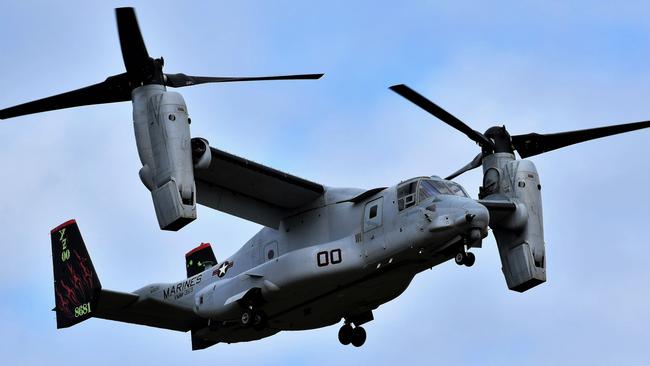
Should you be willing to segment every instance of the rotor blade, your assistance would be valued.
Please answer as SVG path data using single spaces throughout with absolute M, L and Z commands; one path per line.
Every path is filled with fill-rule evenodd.
M 451 180 L 467 171 L 474 169 L 482 165 L 482 159 L 483 153 L 478 153 L 473 160 L 458 170 L 447 177 L 444 179 L 449 180 Z
M 642 121 L 640 122 L 615 125 L 596 128 L 572 131 L 550 134 L 540 134 L 534 133 L 512 136 L 512 145 L 522 158 L 525 158 L 571 145 L 591 140 L 613 135 L 650 127 L 650 121 Z
M 131 100 L 131 88 L 130 90 L 127 74 L 123 73 L 118 75 L 112 76 L 100 83 L 72 91 L 26 103 L 0 110 L 0 119 L 4 119 L 41 112 L 61 109 L 94 104 L 99 104 L 126 101 Z
M 116 8 L 116 17 L 120 43 L 124 62 L 127 72 L 132 80 L 140 80 L 142 75 L 151 63 L 137 20 L 134 9 L 129 7 L 123 8 Z
M 477 143 L 481 146 L 487 145 L 494 148 L 494 144 L 485 136 L 477 131 L 476 131 L 460 120 L 409 87 L 403 84 L 390 86 L 390 89 L 418 106 L 452 127 L 458 130 Z
M 322 74 L 307 74 L 289 75 L 273 76 L 251 77 L 216 77 L 194 76 L 188 75 L 181 73 L 175 74 L 165 74 L 166 79 L 165 84 L 166 86 L 175 87 L 183 87 L 206 83 L 230 82 L 247 81 L 279 80 L 293 80 L 314 79 L 318 79 L 324 75 Z

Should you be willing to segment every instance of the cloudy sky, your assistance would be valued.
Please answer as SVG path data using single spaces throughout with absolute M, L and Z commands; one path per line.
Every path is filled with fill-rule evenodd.
M 506 124 L 511 133 L 553 132 L 650 119 L 650 6 L 647 2 L 533 1 L 416 1 L 406 5 L 385 1 L 350 1 L 72 2 L 3 1 L 0 5 L 0 97 L 1 108 L 98 82 L 123 70 L 113 11 L 115 6 L 135 6 L 150 55 L 165 57 L 167 72 L 225 76 L 323 72 L 327 75 L 318 81 L 206 85 L 182 90 L 192 116 L 192 135 L 207 138 L 213 146 L 329 186 L 372 187 L 390 185 L 413 176 L 450 173 L 470 160 L 478 150 L 471 141 L 386 89 L 392 84 L 406 83 L 481 131 L 495 124 Z M 76 217 L 104 287 L 128 292 L 150 282 L 171 282 L 184 277 L 183 254 L 202 241 L 211 242 L 219 259 L 230 255 L 261 227 L 200 206 L 199 219 L 178 233 L 160 232 L 148 191 L 140 184 L 129 102 L 44 113 L 0 122 L 0 218 L 3 239 L 0 269 L 0 350 L 5 364 L 107 365 L 145 363 L 329 364 L 363 363 L 376 365 L 413 364 L 649 364 L 650 280 L 648 223 L 650 130 L 578 145 L 533 158 L 542 178 L 549 282 L 523 294 L 508 291 L 501 273 L 497 250 L 492 236 L 477 253 L 477 263 L 470 269 L 447 263 L 418 275 L 403 296 L 379 308 L 367 326 L 368 340 L 361 349 L 341 346 L 336 339 L 337 327 L 300 332 L 287 332 L 253 343 L 218 346 L 192 353 L 188 334 L 93 319 L 67 330 L 55 330 L 49 229 L 68 219 Z M 457 180 L 475 195 L 482 178 L 479 171 L 463 175 Z

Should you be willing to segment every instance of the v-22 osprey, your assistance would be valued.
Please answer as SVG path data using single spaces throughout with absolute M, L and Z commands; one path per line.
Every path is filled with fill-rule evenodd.
M 392 86 L 392 90 L 467 136 L 482 148 L 474 159 L 449 177 L 425 176 L 404 180 L 393 186 L 364 189 L 328 187 L 267 167 L 210 146 L 205 138 L 191 138 L 189 112 L 181 94 L 166 90 L 205 83 L 265 80 L 318 79 L 323 74 L 310 74 L 262 77 L 208 77 L 163 73 L 164 60 L 149 57 L 133 9 L 119 7 L 116 12 L 120 43 L 126 71 L 91 86 L 1 110 L 0 119 L 71 107 L 126 101 L 132 101 L 135 136 L 142 167 L 139 176 L 151 194 L 160 229 L 176 231 L 195 219 L 197 203 L 265 226 L 233 255 L 218 263 L 210 244 L 202 244 L 186 254 L 187 277 L 177 282 L 150 284 L 130 293 L 103 289 L 75 220 L 66 222 L 51 230 L 57 327 L 66 328 L 93 317 L 191 333 L 192 350 L 202 349 L 221 342 L 230 343 L 257 340 L 285 330 L 315 329 L 343 322 L 337 337 L 343 345 L 363 346 L 367 335 L 362 325 L 374 319 L 373 310 L 402 294 L 417 273 L 453 259 L 458 265 L 471 266 L 475 261 L 474 248 L 480 248 L 490 226 L 495 235 L 507 287 L 521 293 L 547 281 L 540 178 L 533 162 L 515 158 L 515 150 L 522 159 L 584 141 L 649 127 L 648 121 L 552 134 L 510 135 L 504 126 L 491 128 L 482 134 L 404 84 Z M 470 198 L 465 189 L 451 179 L 481 165 L 484 173 L 478 200 Z

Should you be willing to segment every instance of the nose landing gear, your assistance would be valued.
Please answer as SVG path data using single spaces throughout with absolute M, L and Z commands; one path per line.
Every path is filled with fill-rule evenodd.
M 462 251 L 457 254 L 456 253 L 455 260 L 456 264 L 460 265 L 464 265 L 468 267 L 470 267 L 474 264 L 476 259 L 474 254 L 470 252 Z
M 366 332 L 363 327 L 359 326 L 353 328 L 351 324 L 347 322 L 340 328 L 338 335 L 339 340 L 341 344 L 346 345 L 351 344 L 356 347 L 360 347 L 365 343 L 366 339 Z

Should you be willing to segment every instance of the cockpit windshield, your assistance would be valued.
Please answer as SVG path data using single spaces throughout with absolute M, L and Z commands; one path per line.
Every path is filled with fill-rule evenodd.
M 401 211 L 416 204 L 425 200 L 430 197 L 438 195 L 453 195 L 463 197 L 469 197 L 461 186 L 456 183 L 449 181 L 436 180 L 425 178 L 420 178 L 420 179 L 408 181 L 397 187 L 398 205 L 398 210 Z
M 442 181 L 426 179 L 420 180 L 418 193 L 419 192 L 418 202 L 437 194 L 446 195 L 454 195 L 462 197 L 468 197 L 468 196 L 461 186 L 453 182 L 447 181 Z

